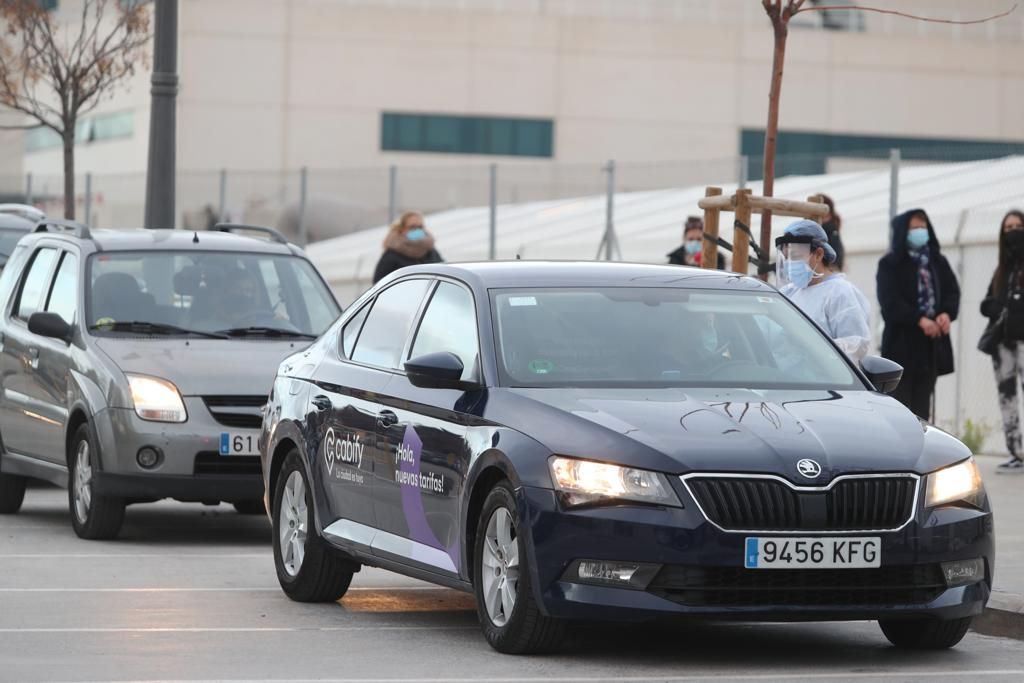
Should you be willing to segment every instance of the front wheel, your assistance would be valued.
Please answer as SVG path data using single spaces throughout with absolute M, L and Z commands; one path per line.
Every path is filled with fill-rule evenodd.
M 564 621 L 543 615 L 534 597 L 530 581 L 523 538 L 517 532 L 517 507 L 512 487 L 503 480 L 487 496 L 478 522 L 474 548 L 474 585 L 478 615 L 485 637 L 490 645 L 500 652 L 511 654 L 529 654 L 555 651 L 560 646 L 565 634 L 566 626 Z
M 341 598 L 347 591 L 354 573 L 358 568 L 357 564 L 339 556 L 319 537 L 314 524 L 312 493 L 298 452 L 294 450 L 287 455 L 276 483 L 272 507 L 275 567 L 280 584 L 287 597 L 299 602 L 332 602 Z
M 972 621 L 972 617 L 948 620 L 930 619 L 925 618 L 904 620 L 879 620 L 879 626 L 886 637 L 896 648 L 928 650 L 948 649 L 958 644 L 966 634 Z
M 0 473 L 0 514 L 13 514 L 19 511 L 22 505 L 24 498 L 26 486 L 26 479 L 20 476 Z
M 124 499 L 94 494 L 94 477 L 99 459 L 99 453 L 93 442 L 88 425 L 84 424 L 78 428 L 73 439 L 69 456 L 69 477 L 68 496 L 73 528 L 78 536 L 84 539 L 95 540 L 112 539 L 118 535 L 124 519 L 125 505 Z

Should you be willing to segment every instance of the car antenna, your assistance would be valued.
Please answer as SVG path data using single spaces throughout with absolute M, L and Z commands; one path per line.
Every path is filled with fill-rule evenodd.
M 194 231 L 194 234 L 192 242 L 195 243 L 199 243 L 199 240 L 197 231 Z

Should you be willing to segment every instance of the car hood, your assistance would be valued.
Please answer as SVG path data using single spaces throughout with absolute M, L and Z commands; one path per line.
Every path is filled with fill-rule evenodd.
M 844 392 L 835 391 L 668 389 L 646 390 L 513 389 L 507 391 L 507 405 L 501 409 L 502 415 L 514 415 L 519 428 L 557 453 L 605 460 L 673 473 L 700 471 L 774 473 L 800 482 L 795 463 L 806 458 L 816 460 L 826 478 L 854 472 L 914 471 L 922 474 L 970 456 L 969 449 L 952 437 L 923 423 L 893 398 L 865 390 Z
M 309 345 L 306 341 L 284 340 L 227 340 L 147 338 L 116 338 L 106 337 L 97 339 L 96 345 L 123 371 L 154 376 L 169 380 L 175 384 L 183 396 L 198 395 L 258 395 L 269 394 L 279 365 L 284 358 Z

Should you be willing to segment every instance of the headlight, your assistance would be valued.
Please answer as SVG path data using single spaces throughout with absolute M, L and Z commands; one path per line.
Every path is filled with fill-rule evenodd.
M 939 470 L 928 475 L 927 482 L 927 499 L 926 504 L 930 507 L 959 502 L 965 502 L 977 507 L 981 507 L 984 490 L 980 473 L 972 458 L 956 465 Z
M 672 506 L 681 506 L 664 475 L 660 473 L 579 459 L 554 456 L 549 459 L 549 466 L 556 489 L 566 494 L 566 500 L 571 506 L 599 501 L 603 499 L 614 499 Z
M 127 373 L 129 383 L 135 411 L 138 416 L 145 420 L 164 422 L 185 422 L 188 417 L 180 394 L 176 386 L 168 380 L 147 376 Z

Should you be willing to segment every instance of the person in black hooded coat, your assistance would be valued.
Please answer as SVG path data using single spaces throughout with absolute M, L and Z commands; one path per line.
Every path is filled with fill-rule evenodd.
M 943 255 L 930 220 L 922 209 L 914 209 L 892 218 L 891 250 L 880 260 L 876 277 L 877 295 L 885 324 L 881 349 L 883 356 L 903 366 L 903 377 L 893 395 L 922 419 L 930 419 L 932 397 L 937 377 L 954 372 L 954 356 L 949 334 L 951 324 L 959 313 L 960 289 L 953 270 Z

